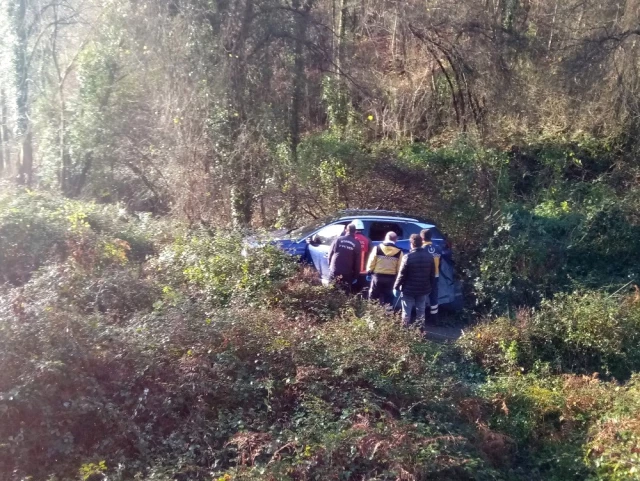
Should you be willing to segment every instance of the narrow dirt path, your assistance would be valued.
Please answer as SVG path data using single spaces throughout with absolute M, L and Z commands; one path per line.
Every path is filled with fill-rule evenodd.
M 453 342 L 460 337 L 462 332 L 462 328 L 458 327 L 450 327 L 440 326 L 426 325 L 425 330 L 426 335 L 427 339 L 435 341 L 448 342 Z

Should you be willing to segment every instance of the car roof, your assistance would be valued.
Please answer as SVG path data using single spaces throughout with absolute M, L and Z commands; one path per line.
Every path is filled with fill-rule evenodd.
M 389 219 L 419 222 L 429 224 L 436 225 L 434 221 L 420 216 L 415 216 L 395 211 L 372 209 L 345 209 L 347 210 L 342 210 L 336 213 L 336 220 L 352 218 L 356 218 L 364 220 L 371 219 Z

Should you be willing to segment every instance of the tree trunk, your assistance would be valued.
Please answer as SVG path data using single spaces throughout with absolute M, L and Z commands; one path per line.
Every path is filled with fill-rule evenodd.
M 308 1 L 302 7 L 300 0 L 293 0 L 292 5 L 295 10 L 295 21 L 294 67 L 290 124 L 291 148 L 291 157 L 292 165 L 295 166 L 298 160 L 297 150 L 300 139 L 300 113 L 304 88 L 306 80 L 305 73 L 304 45 L 306 41 L 308 17 L 312 2 Z
M 336 61 L 337 67 L 337 73 L 339 74 L 342 69 L 344 65 L 344 47 L 346 31 L 346 22 L 348 13 L 347 0 L 340 0 L 339 14 L 338 25 L 338 34 L 337 57 Z
M 66 128 L 66 122 L 65 111 L 66 105 L 63 92 L 61 87 L 60 92 L 60 101 L 59 105 L 60 111 L 60 121 L 59 144 L 59 149 L 62 167 L 61 186 L 62 193 L 65 195 L 71 195 L 70 159 L 66 152 L 65 132 Z
M 336 62 L 337 56 L 336 27 L 336 0 L 332 0 L 331 21 L 331 46 L 332 58 L 334 62 Z
M 24 135 L 21 146 L 19 181 L 20 184 L 30 187 L 32 183 L 33 169 L 33 159 L 32 136 L 31 131 L 27 131 L 26 135 Z
M 292 86 L 290 121 L 290 166 L 287 170 L 289 174 L 287 178 L 289 197 L 288 207 L 281 220 L 284 225 L 290 225 L 295 216 L 298 202 L 297 182 L 295 178 L 298 162 L 298 148 L 300 141 L 300 128 L 303 97 L 306 81 L 304 48 L 306 43 L 309 14 L 312 4 L 312 0 L 307 0 L 304 4 L 299 0 L 293 0 L 295 26 L 294 35 L 294 64 Z
M 398 17 L 398 2 L 396 2 L 394 12 L 394 20 L 392 33 L 391 44 L 390 51 L 391 49 L 391 58 L 392 62 L 395 62 L 396 42 L 397 35 Z
M 6 101 L 4 88 L 1 88 L 0 91 L 0 177 L 4 172 L 5 168 L 9 168 L 9 159 L 5 157 L 5 148 L 7 140 L 6 135 L 6 114 L 5 105 Z
M 231 146 L 235 153 L 232 157 L 236 160 L 229 166 L 231 173 L 231 187 L 230 191 L 232 220 L 234 225 L 239 228 L 246 227 L 250 224 L 252 219 L 254 198 L 252 190 L 251 162 L 242 143 L 243 130 L 247 123 L 247 104 L 250 100 L 247 96 L 246 87 L 247 77 L 246 46 L 254 13 L 254 0 L 245 0 L 240 29 L 235 39 L 229 60 L 230 64 L 230 116 L 228 121 L 230 129 Z
M 66 132 L 66 105 L 64 87 L 65 76 L 62 71 L 59 63 L 57 47 L 58 33 L 58 12 L 57 5 L 53 4 L 54 22 L 54 30 L 52 38 L 52 52 L 53 62 L 57 73 L 58 81 L 59 119 L 59 152 L 61 169 L 60 178 L 60 185 L 63 195 L 71 195 L 72 191 L 70 169 L 70 160 L 67 154 L 66 140 L 65 136 Z
M 547 51 L 548 53 L 551 51 L 554 35 L 555 26 L 558 8 L 558 0 L 556 0 L 551 25 L 551 29 L 550 33 L 547 47 Z
M 16 70 L 17 106 L 17 124 L 16 133 L 21 142 L 21 149 L 20 162 L 17 179 L 19 184 L 30 186 L 32 181 L 33 171 L 33 160 L 32 137 L 28 112 L 29 100 L 27 53 L 28 49 L 26 18 L 27 0 L 18 0 L 14 14 L 14 18 L 16 37 L 14 50 Z
M 250 188 L 241 184 L 240 182 L 236 182 L 232 187 L 230 192 L 231 198 L 231 213 L 234 226 L 242 228 L 250 225 L 253 215 L 253 206 L 254 202 L 253 195 Z
M 344 135 L 348 122 L 347 100 L 346 87 L 344 83 L 342 74 L 345 66 L 344 60 L 345 54 L 346 26 L 348 11 L 347 0 L 340 0 L 338 28 L 337 57 L 335 61 L 336 65 L 336 73 L 337 97 L 338 101 L 336 117 L 336 122 L 340 130 L 342 135 Z

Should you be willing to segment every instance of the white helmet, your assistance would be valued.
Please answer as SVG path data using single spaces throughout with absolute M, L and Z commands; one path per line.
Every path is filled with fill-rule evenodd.
M 362 221 L 358 219 L 356 219 L 351 222 L 355 225 L 356 229 L 357 230 L 364 230 L 364 225 Z

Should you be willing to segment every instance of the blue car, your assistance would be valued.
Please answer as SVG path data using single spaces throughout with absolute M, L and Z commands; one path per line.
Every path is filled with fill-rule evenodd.
M 372 248 L 382 242 L 389 231 L 394 231 L 398 236 L 397 246 L 406 253 L 410 251 L 409 240 L 410 234 L 419 234 L 422 229 L 432 229 L 432 242 L 441 247 L 442 251 L 439 284 L 439 306 L 458 311 L 462 306 L 462 293 L 461 284 L 454 279 L 452 253 L 437 226 L 430 220 L 397 212 L 377 210 L 344 210 L 304 227 L 286 232 L 274 240 L 281 248 L 292 255 L 299 256 L 301 260 L 313 265 L 319 273 L 323 283 L 329 284 L 329 269 L 328 256 L 332 242 L 343 233 L 346 225 L 358 218 L 364 225 L 364 233 L 372 242 Z

